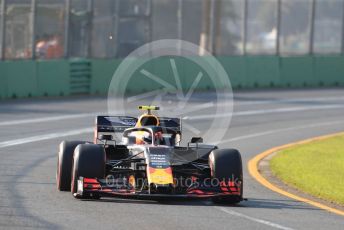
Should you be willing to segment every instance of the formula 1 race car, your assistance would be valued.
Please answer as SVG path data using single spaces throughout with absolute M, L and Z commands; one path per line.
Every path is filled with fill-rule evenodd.
M 151 110 L 159 110 L 157 106 L 139 106 L 141 110 L 147 111 L 138 118 L 126 116 L 97 116 L 93 143 L 82 141 L 64 141 L 60 144 L 58 156 L 56 177 L 58 191 L 71 191 L 74 197 L 88 199 L 97 199 L 101 197 L 112 197 L 159 200 L 173 198 L 210 198 L 217 203 L 237 203 L 243 200 L 243 177 L 241 156 L 238 150 L 232 149 L 220 149 L 216 146 L 204 144 L 201 137 L 193 137 L 186 147 L 180 146 L 182 131 L 181 118 L 158 117 L 152 114 Z

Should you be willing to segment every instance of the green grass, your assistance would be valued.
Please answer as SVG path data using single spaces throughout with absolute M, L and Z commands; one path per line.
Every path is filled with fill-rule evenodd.
M 333 137 L 324 140 L 311 142 L 306 144 L 295 146 L 279 152 L 270 160 L 270 167 L 274 175 L 287 184 L 297 188 L 300 190 L 317 197 L 342 205 L 344 205 L 344 135 Z

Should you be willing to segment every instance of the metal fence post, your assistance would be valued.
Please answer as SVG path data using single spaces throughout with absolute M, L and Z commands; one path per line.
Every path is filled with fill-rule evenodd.
M 182 29 L 183 23 L 182 25 L 183 21 L 183 16 L 182 12 L 183 8 L 183 0 L 178 0 L 178 6 L 177 15 L 177 19 L 178 25 L 177 23 L 178 39 L 181 40 L 182 40 L 182 35 L 183 37 L 182 31 L 183 33 Z M 178 47 L 178 51 L 179 55 L 181 55 L 181 51 L 182 47 L 181 48 L 181 44 L 179 41 Z
M 202 31 L 200 37 L 200 46 L 199 55 L 203 56 L 204 55 L 204 51 L 208 49 L 208 41 L 209 31 L 210 7 L 210 0 L 203 0 L 202 5 L 203 3 L 202 20 Z
M 213 51 L 214 43 L 214 28 L 215 6 L 215 0 L 211 0 L 210 3 L 210 14 L 209 21 L 210 19 L 209 26 L 209 39 L 208 50 L 212 55 L 214 51 L 214 49 Z
M 312 3 L 311 12 L 310 23 L 311 23 L 309 39 L 310 39 L 309 42 L 309 54 L 312 55 L 314 54 L 314 36 L 315 20 L 316 4 L 316 0 L 313 0 Z
M 220 51 L 221 47 L 221 23 L 222 13 L 221 9 L 222 5 L 222 0 L 217 0 L 215 6 L 215 25 L 214 27 L 215 31 L 214 48 L 213 46 L 214 54 L 214 55 L 218 55 Z
M 242 34 L 243 46 L 243 55 L 246 55 L 247 53 L 247 37 L 248 27 L 247 29 L 248 25 L 248 0 L 244 0 L 243 18 L 243 30 Z
M 341 47 L 341 51 L 343 52 L 341 52 L 344 56 L 344 0 L 341 1 L 343 1 L 343 5 L 342 10 L 343 8 L 342 17 L 342 34 Z
M 30 22 L 31 34 L 31 58 L 34 59 L 36 58 L 36 44 L 35 46 L 36 40 L 36 29 L 35 31 L 36 25 L 36 2 L 37 4 L 36 0 L 31 0 L 31 18 Z
M 92 34 L 93 32 L 94 14 L 94 0 L 89 0 L 88 4 L 88 8 L 87 11 L 88 11 L 90 15 L 88 37 L 86 53 L 86 58 L 91 58 L 92 54 L 92 46 L 93 38 Z
M 70 14 L 71 0 L 65 0 L 65 14 L 64 31 L 64 58 L 70 57 L 69 56 L 69 32 L 70 18 Z
M 1 23 L 0 40 L 0 60 L 4 60 L 5 58 L 4 52 L 5 42 L 5 25 L 6 15 L 5 17 L 6 11 L 5 13 L 6 5 L 6 0 L 2 0 L 0 8 L 1 18 Z
M 115 11 L 113 16 L 114 20 L 114 35 L 113 35 L 115 39 L 115 44 L 113 56 L 116 57 L 118 57 L 118 53 L 119 39 L 118 30 L 119 32 L 119 21 L 120 19 L 119 14 L 120 0 L 115 0 Z
M 148 0 L 148 4 L 147 9 L 146 16 L 149 17 L 148 20 L 149 29 L 148 30 L 148 39 L 150 46 L 150 57 L 153 57 L 152 50 L 151 42 L 153 41 L 153 30 L 152 32 L 153 28 L 153 4 L 152 0 Z
M 277 23 L 276 40 L 276 55 L 280 55 L 280 43 L 281 27 L 281 12 L 282 14 L 281 7 L 281 0 L 278 0 L 277 3 Z

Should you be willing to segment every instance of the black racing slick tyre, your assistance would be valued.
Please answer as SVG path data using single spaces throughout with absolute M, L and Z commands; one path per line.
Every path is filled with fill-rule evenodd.
M 78 198 L 89 198 L 85 197 L 75 196 L 77 192 L 77 186 L 79 177 L 92 178 L 98 178 L 102 179 L 105 175 L 105 167 L 106 155 L 103 146 L 98 145 L 94 144 L 82 144 L 78 145 L 74 152 L 73 163 L 72 174 L 71 191 L 74 196 Z M 97 197 L 92 197 L 95 198 Z
M 60 191 L 70 191 L 71 187 L 72 165 L 74 149 L 80 144 L 86 143 L 83 141 L 64 141 L 60 143 L 59 148 L 57 163 L 56 178 L 57 189 Z
M 224 181 L 228 182 L 228 180 L 234 181 L 234 183 L 240 183 L 240 195 L 230 195 L 215 197 L 212 199 L 214 203 L 227 204 L 232 204 L 239 203 L 243 198 L 243 175 L 242 162 L 241 155 L 239 151 L 235 149 L 218 149 L 212 151 L 209 156 L 209 164 L 211 171 L 212 178 L 216 178 L 219 181 Z

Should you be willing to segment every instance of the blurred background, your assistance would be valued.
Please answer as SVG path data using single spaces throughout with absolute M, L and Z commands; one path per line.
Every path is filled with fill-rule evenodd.
M 75 94 L 105 94 L 113 73 L 122 59 L 132 51 L 146 43 L 160 39 L 179 39 L 188 41 L 205 48 L 218 58 L 230 76 L 234 88 L 310 87 L 339 86 L 344 85 L 344 0 L 0 0 L 0 98 L 9 98 L 43 96 L 61 96 Z

